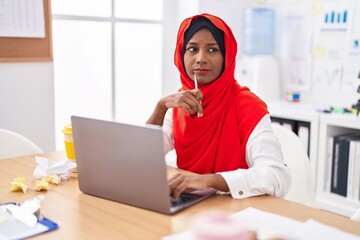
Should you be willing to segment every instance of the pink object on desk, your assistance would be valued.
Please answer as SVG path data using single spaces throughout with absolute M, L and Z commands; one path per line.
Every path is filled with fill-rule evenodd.
M 207 213 L 196 216 L 193 220 L 193 227 L 194 235 L 196 236 L 196 240 L 243 240 L 247 239 L 248 233 L 247 229 L 243 229 L 241 222 L 238 220 L 227 217 L 224 213 L 216 212 L 210 212 L 212 213 Z

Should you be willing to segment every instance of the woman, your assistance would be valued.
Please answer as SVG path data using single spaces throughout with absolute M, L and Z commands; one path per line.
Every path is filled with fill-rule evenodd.
M 279 142 L 272 131 L 270 117 L 268 113 L 266 104 L 247 88 L 239 85 L 234 78 L 235 61 L 237 50 L 237 44 L 230 28 L 220 18 L 207 14 L 200 14 L 184 20 L 181 24 L 178 33 L 175 54 L 175 63 L 180 73 L 182 87 L 178 92 L 165 96 L 159 100 L 152 115 L 146 123 L 163 126 L 165 153 L 175 148 L 177 156 L 177 167 L 199 174 L 178 174 L 169 179 L 169 186 L 175 199 L 183 192 L 211 187 L 223 192 L 230 192 L 233 198 L 239 199 L 253 196 L 266 194 L 283 197 L 287 192 L 291 183 L 291 179 L 288 168 L 284 165 Z

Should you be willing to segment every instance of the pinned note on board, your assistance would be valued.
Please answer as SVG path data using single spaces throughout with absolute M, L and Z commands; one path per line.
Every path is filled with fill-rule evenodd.
M 326 55 L 326 50 L 324 46 L 319 45 L 315 45 L 314 47 L 313 45 L 313 57 L 316 61 L 317 60 L 325 59 Z
M 323 0 L 312 0 L 311 3 L 311 14 L 314 15 L 320 15 L 322 11 L 322 6 Z

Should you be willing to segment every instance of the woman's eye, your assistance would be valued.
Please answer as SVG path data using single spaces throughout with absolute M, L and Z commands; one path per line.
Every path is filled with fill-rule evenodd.
M 209 51 L 212 52 L 218 52 L 220 50 L 217 48 L 210 48 Z
M 194 47 L 188 47 L 187 50 L 191 52 L 194 52 L 198 50 Z

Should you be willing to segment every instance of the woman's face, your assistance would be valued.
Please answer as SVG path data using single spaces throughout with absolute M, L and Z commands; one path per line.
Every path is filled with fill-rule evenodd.
M 189 77 L 194 81 L 194 74 L 198 75 L 197 76 L 198 83 L 205 84 L 210 83 L 217 79 L 221 73 L 223 68 L 224 60 L 219 47 L 211 32 L 207 28 L 203 28 L 195 33 L 189 41 L 186 46 L 184 57 L 184 63 L 186 72 Z

